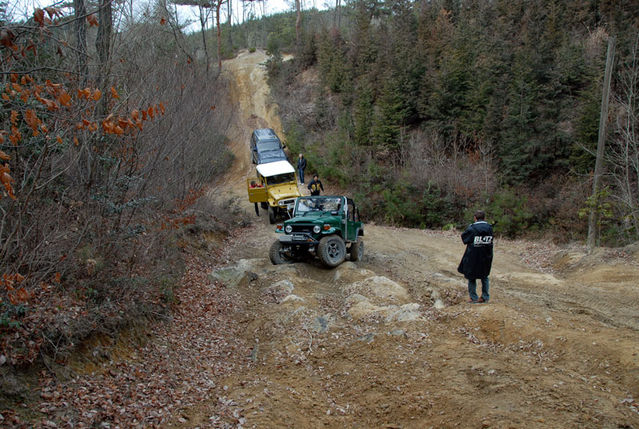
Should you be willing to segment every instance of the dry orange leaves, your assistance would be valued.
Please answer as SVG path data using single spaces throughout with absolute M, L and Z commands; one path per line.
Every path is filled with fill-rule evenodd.
M 42 135 L 47 139 L 55 139 L 60 145 L 65 142 L 60 135 L 50 136 L 47 124 L 50 118 L 49 112 L 55 112 L 61 109 L 77 115 L 75 129 L 118 136 L 130 134 L 143 129 L 143 123 L 165 113 L 165 105 L 161 103 L 132 111 L 130 115 L 116 116 L 111 114 L 102 120 L 90 117 L 91 113 L 90 106 L 78 106 L 74 112 L 75 102 L 85 100 L 90 103 L 96 103 L 104 98 L 101 89 L 87 87 L 83 89 L 78 89 L 75 97 L 60 83 L 55 83 L 49 80 L 39 84 L 29 74 L 19 75 L 14 73 L 9 75 L 9 80 L 4 87 L 0 98 L 11 105 L 6 130 L 0 130 L 0 144 L 7 139 L 16 147 L 23 140 L 25 129 L 30 130 L 33 137 Z M 10 166 L 5 163 L 0 169 L 0 182 L 3 187 L 0 198 L 8 196 L 16 200 L 13 185 L 14 181 L 10 174 Z M 34 15 L 43 22 L 58 15 L 55 9 L 47 10 L 40 10 Z M 119 99 L 120 95 L 114 86 L 110 86 L 108 93 L 111 99 Z M 0 151 L 0 160 L 8 161 L 12 158 L 4 151 Z M 79 145 L 78 136 L 68 136 L 75 146 Z M 72 123 L 66 116 L 62 121 L 67 124 Z M 90 107 L 82 112 L 78 109 Z M 44 109 L 32 101 L 37 101 Z M 48 14 L 50 18 L 45 17 L 44 12 Z M 5 38 L 10 36 L 4 33 Z
M 62 12 L 58 9 L 54 7 L 48 7 L 43 10 L 39 8 L 35 9 L 33 16 L 35 22 L 42 26 L 50 24 L 55 17 L 62 16 Z M 48 16 L 47 18 L 45 15 L 45 10 Z
M 4 165 L 0 166 L 0 182 L 3 185 L 7 195 L 11 198 L 15 200 L 16 198 L 14 194 L 13 184 L 14 180 L 9 174 L 10 170 L 9 165 L 5 163 Z M 0 199 L 2 196 L 0 193 Z
M 30 298 L 30 294 L 26 290 L 24 287 L 15 288 L 26 279 L 24 276 L 18 273 L 8 274 L 4 273 L 0 278 L 0 286 L 2 286 L 6 289 L 9 300 L 13 305 L 15 305 L 26 302 Z
M 94 27 L 92 26 L 98 27 L 99 25 L 99 23 L 97 18 L 94 13 L 90 15 L 88 15 L 86 19 L 89 24 L 89 26 Z
M 98 89 L 93 90 L 92 92 L 91 88 L 90 88 L 86 88 L 81 90 L 78 90 L 78 98 L 83 99 L 91 99 L 95 101 L 99 101 L 102 95 L 102 92 Z

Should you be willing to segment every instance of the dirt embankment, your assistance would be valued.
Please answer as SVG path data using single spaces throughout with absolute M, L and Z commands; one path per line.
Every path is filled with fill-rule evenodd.
M 468 305 L 465 281 L 455 270 L 464 248 L 457 233 L 365 226 L 365 261 L 329 271 L 314 264 L 273 266 L 268 262 L 267 250 L 275 236 L 271 227 L 258 220 L 225 251 L 229 265 L 212 276 L 241 298 L 243 309 L 235 321 L 251 354 L 240 357 L 235 371 L 217 384 L 216 399 L 185 411 L 175 426 L 312 427 L 639 427 L 639 268 L 639 252 L 628 249 L 620 252 L 601 250 L 589 256 L 580 248 L 560 250 L 544 243 L 497 241 L 491 284 L 491 304 Z M 244 54 L 227 64 L 236 77 L 234 92 L 242 114 L 233 148 L 238 160 L 227 180 L 220 184 L 217 190 L 232 189 L 243 199 L 243 178 L 252 170 L 247 161 L 249 131 L 260 125 L 281 130 L 263 80 L 263 54 Z M 247 216 L 255 216 L 246 202 Z

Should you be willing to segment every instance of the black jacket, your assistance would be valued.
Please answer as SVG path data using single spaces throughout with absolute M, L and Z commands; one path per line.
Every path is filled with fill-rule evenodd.
M 311 192 L 311 195 L 320 195 L 320 188 L 322 192 L 324 189 L 321 181 L 319 179 L 317 180 L 313 180 L 308 184 L 308 188 Z
M 298 158 L 297 167 L 299 169 L 305 169 L 307 164 L 307 162 L 305 158 L 303 156 L 302 158 Z
M 484 221 L 479 221 L 472 224 L 461 234 L 462 242 L 468 246 L 458 267 L 458 272 L 462 273 L 468 279 L 481 279 L 489 276 L 491 269 L 493 254 L 493 230 L 491 225 Z

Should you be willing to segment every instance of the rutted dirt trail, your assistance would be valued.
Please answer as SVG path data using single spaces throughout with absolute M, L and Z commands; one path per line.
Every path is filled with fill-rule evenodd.
M 234 372 L 217 381 L 212 400 L 186 410 L 172 421 L 175 426 L 310 427 L 594 427 L 639 427 L 639 247 L 598 251 L 591 255 L 576 247 L 562 251 L 544 243 L 497 241 L 491 284 L 491 304 L 468 305 L 465 282 L 455 269 L 463 251 L 459 233 L 404 229 L 365 225 L 365 260 L 328 270 L 314 264 L 271 265 L 266 254 L 275 234 L 262 218 L 256 218 L 245 196 L 244 180 L 253 168 L 248 157 L 248 138 L 253 128 L 268 126 L 282 134 L 276 107 L 270 102 L 263 69 L 264 53 L 244 54 L 224 64 L 236 79 L 232 92 L 238 106 L 231 147 L 237 158 L 231 172 L 210 195 L 239 198 L 248 218 L 256 222 L 225 249 L 226 267 L 215 271 L 211 278 L 225 285 L 227 292 L 239 298 L 236 324 L 249 353 L 236 359 Z

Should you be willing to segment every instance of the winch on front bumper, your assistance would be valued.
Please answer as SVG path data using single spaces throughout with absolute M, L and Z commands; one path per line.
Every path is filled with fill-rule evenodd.
M 278 240 L 282 243 L 291 244 L 317 245 L 320 242 L 311 235 L 307 233 L 294 233 L 289 235 L 282 235 L 278 236 Z

